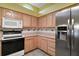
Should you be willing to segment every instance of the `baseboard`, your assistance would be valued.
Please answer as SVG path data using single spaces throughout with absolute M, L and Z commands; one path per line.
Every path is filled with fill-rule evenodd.
M 39 48 L 36 48 L 32 50 L 24 53 L 24 55 L 29 53 L 37 49 L 39 49 L 45 53 L 50 56 L 53 56 L 51 55 Z
M 52 55 L 51 55 L 39 48 L 37 49 L 39 49 L 45 53 L 50 56 L 54 56 Z
M 24 53 L 24 55 L 29 53 L 39 48 L 36 48 L 34 49 Z

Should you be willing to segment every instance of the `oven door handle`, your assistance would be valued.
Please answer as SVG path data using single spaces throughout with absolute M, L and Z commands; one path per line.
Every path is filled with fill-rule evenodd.
M 14 38 L 4 38 L 1 40 L 11 40 L 15 39 L 16 41 L 16 39 L 25 38 L 23 37 L 16 37 Z

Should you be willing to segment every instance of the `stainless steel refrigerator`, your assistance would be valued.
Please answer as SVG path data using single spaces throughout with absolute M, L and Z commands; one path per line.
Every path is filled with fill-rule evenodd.
M 71 8 L 70 8 L 57 12 L 56 17 L 56 56 L 79 56 L 79 6 L 77 6 L 79 5 L 75 6 Z

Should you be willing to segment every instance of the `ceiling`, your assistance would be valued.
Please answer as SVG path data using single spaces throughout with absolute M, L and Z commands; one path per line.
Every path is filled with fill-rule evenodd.
M 0 7 L 2 7 L 10 9 L 24 13 L 38 17 L 45 15 L 49 13 L 54 12 L 61 9 L 69 6 L 74 4 L 76 3 L 0 3 Z
M 38 8 L 44 7 L 46 5 L 50 3 L 29 3 L 32 5 Z

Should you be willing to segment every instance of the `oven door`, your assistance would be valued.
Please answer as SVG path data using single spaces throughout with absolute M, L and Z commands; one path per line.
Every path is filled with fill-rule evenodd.
M 15 53 L 19 51 L 24 50 L 24 38 L 19 38 L 17 39 L 5 40 L 2 41 L 2 56 L 9 55 L 13 53 Z

